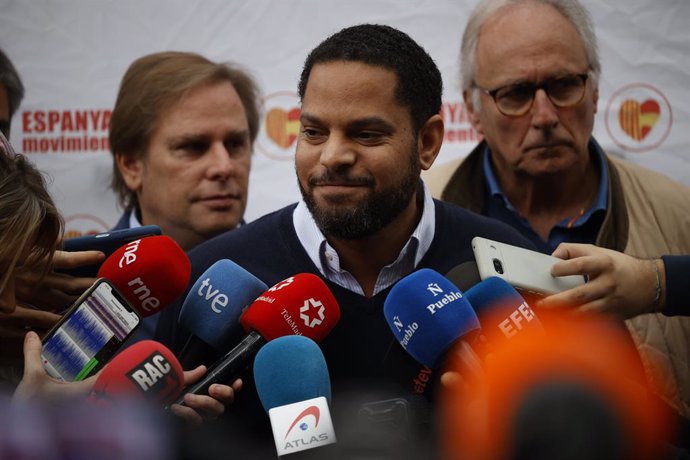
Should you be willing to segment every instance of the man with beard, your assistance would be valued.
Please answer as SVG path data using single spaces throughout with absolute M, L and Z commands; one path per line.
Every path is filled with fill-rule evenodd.
M 430 168 L 440 149 L 444 131 L 440 112 L 442 89 L 441 74 L 430 56 L 406 34 L 385 25 L 361 25 L 346 28 L 325 40 L 310 53 L 303 68 L 298 90 L 301 101 L 301 128 L 296 151 L 295 168 L 303 200 L 207 242 L 190 251 L 194 280 L 219 258 L 230 258 L 270 286 L 298 273 L 309 272 L 320 276 L 332 291 L 341 308 L 340 322 L 320 344 L 328 364 L 334 402 L 339 392 L 363 388 L 378 395 L 371 399 L 409 398 L 418 390 L 413 382 L 421 370 L 395 341 L 383 316 L 383 303 L 393 284 L 416 269 L 430 268 L 444 274 L 459 264 L 473 259 L 471 238 L 478 235 L 516 245 L 531 247 L 530 243 L 507 225 L 433 199 L 420 178 L 420 170 Z M 177 327 L 177 309 L 168 309 L 161 320 L 157 335 L 175 350 L 179 351 L 187 335 Z M 247 400 L 253 397 L 246 377 L 243 391 L 238 394 L 233 412 L 243 415 L 243 428 L 252 428 L 251 412 L 268 433 L 267 418 L 260 408 L 242 410 Z M 423 396 L 431 395 L 433 385 L 428 384 Z

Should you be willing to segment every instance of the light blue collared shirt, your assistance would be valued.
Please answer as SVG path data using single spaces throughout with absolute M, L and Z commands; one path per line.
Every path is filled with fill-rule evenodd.
M 300 201 L 293 213 L 293 224 L 301 244 L 313 262 L 325 278 L 353 292 L 364 295 L 363 289 L 354 277 L 347 271 L 340 267 L 338 254 L 328 242 L 314 220 L 304 201 Z M 422 215 L 418 225 L 394 262 L 384 267 L 379 274 L 375 285 L 373 295 L 377 294 L 413 271 L 430 247 L 435 233 L 435 208 L 432 196 L 427 187 L 423 185 L 424 198 Z

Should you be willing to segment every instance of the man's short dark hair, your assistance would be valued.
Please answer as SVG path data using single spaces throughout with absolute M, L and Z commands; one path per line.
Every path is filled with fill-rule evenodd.
M 299 98 L 303 99 L 311 70 L 315 64 L 339 61 L 352 61 L 385 68 L 394 71 L 397 77 L 395 96 L 398 103 L 409 108 L 413 127 L 416 133 L 430 117 L 440 112 L 442 101 L 442 80 L 440 72 L 434 61 L 424 49 L 405 33 L 386 25 L 364 24 L 346 28 L 330 36 L 311 51 L 306 60 L 302 71 L 298 87 Z

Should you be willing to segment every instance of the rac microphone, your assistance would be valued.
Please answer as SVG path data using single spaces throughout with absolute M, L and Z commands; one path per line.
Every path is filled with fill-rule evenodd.
M 220 382 L 230 382 L 239 376 L 242 371 L 246 369 L 257 352 L 266 342 L 287 335 L 302 335 L 320 342 L 337 323 L 340 317 L 340 311 L 336 299 L 323 281 L 318 276 L 308 273 L 300 273 L 277 283 L 257 298 L 240 317 L 240 322 L 247 334 L 241 342 L 213 364 L 204 378 L 184 393 L 207 394 L 209 385 Z M 175 402 L 182 405 L 184 394 Z
M 202 274 L 191 288 L 182 306 L 179 317 L 179 324 L 190 332 L 190 337 L 179 355 L 183 369 L 198 365 L 209 352 L 208 345 L 218 354 L 230 348 L 232 339 L 242 332 L 239 322 L 239 318 L 244 308 L 252 302 L 262 293 L 267 290 L 268 286 L 249 272 L 235 263 L 227 259 L 223 259 L 216 262 Z
M 403 278 L 394 285 L 384 303 L 384 315 L 394 335 L 402 347 L 419 362 L 433 369 L 439 366 L 447 349 L 460 337 L 472 343 L 480 334 L 480 327 L 478 318 L 470 304 L 457 287 L 436 271 L 429 269 L 421 269 Z
M 98 277 L 105 277 L 114 284 L 142 317 L 146 317 L 158 313 L 183 294 L 188 284 L 191 271 L 191 264 L 185 253 L 174 240 L 167 236 L 158 235 L 148 237 L 133 241 L 118 249 L 104 261 L 98 273 Z
M 88 399 L 97 403 L 106 403 L 124 399 L 149 401 L 161 406 L 165 406 L 175 399 L 182 390 L 184 378 L 182 367 L 172 352 L 162 344 L 149 340 L 145 340 L 136 343 L 123 351 L 107 364 L 98 377 Z
M 257 392 L 264 408 L 269 413 L 277 454 L 280 456 L 335 443 L 336 439 L 330 414 L 329 405 L 331 396 L 330 381 L 325 359 L 318 345 L 312 340 L 303 336 L 292 335 L 280 337 L 270 341 L 259 350 L 254 361 L 254 375 Z

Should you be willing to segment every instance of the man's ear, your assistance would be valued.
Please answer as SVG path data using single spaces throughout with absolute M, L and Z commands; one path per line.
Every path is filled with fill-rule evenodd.
M 127 155 L 120 153 L 115 153 L 115 161 L 118 169 L 128 189 L 135 192 L 139 191 L 141 188 L 143 180 L 143 173 L 144 169 L 143 160 L 132 155 Z
M 472 91 L 468 89 L 463 89 L 463 98 L 466 110 L 468 114 L 469 119 L 473 127 L 479 134 L 484 135 L 480 120 L 476 109 L 473 102 Z
M 440 151 L 444 136 L 444 123 L 441 115 L 437 114 L 431 117 L 427 120 L 419 131 L 417 138 L 419 158 L 421 169 L 428 170 L 432 165 Z

